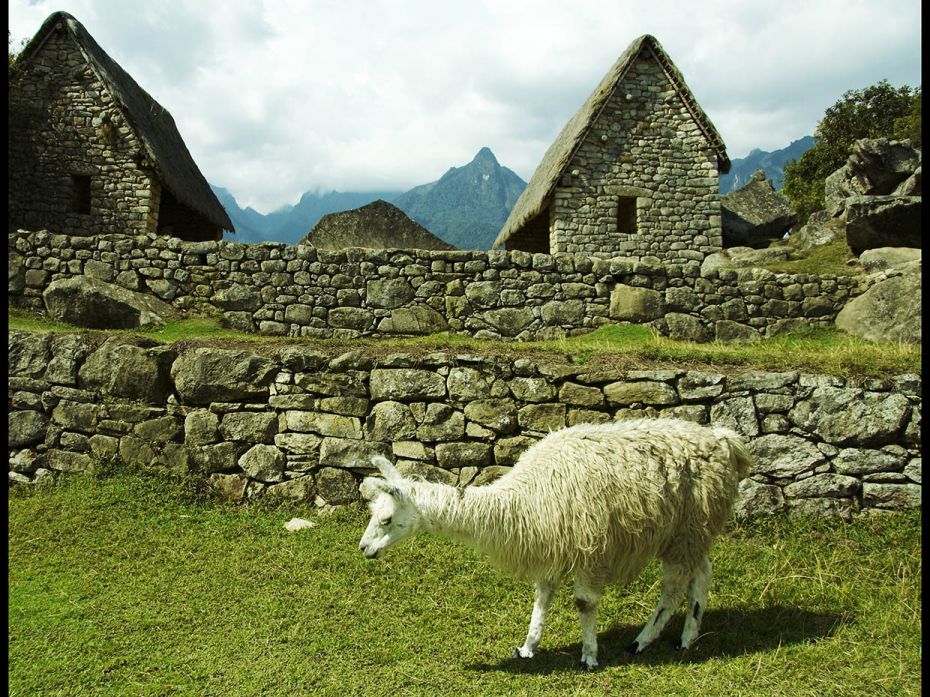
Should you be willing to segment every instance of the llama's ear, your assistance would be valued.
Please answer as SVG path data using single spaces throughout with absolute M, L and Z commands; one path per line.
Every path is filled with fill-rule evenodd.
M 374 477 L 366 477 L 362 482 L 359 488 L 360 492 L 364 499 L 371 500 L 376 497 L 379 493 L 386 493 L 400 501 L 405 500 L 406 496 L 404 492 L 398 487 L 380 478 Z
M 372 477 L 367 477 L 363 479 L 359 489 L 361 496 L 366 500 L 372 500 L 380 491 L 384 491 L 386 482 L 383 480 Z
M 382 456 L 373 456 L 371 462 L 379 471 L 387 482 L 395 482 L 401 480 L 402 476 L 395 466 L 388 460 Z

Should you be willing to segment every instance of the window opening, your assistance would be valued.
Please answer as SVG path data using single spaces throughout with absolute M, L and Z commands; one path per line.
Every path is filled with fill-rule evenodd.
M 635 234 L 637 230 L 636 210 L 637 208 L 636 201 L 636 197 L 618 196 L 617 209 L 617 232 L 625 234 Z
M 90 214 L 91 210 L 91 177 L 88 175 L 72 175 L 72 212 L 82 214 Z

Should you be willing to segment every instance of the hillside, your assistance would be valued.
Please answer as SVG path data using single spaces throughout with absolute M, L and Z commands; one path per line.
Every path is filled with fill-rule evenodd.
M 416 221 L 447 242 L 461 249 L 489 249 L 515 202 L 526 186 L 525 182 L 511 170 L 501 166 L 490 149 L 484 146 L 468 165 L 450 168 L 439 180 L 416 187 L 396 198 L 393 203 Z

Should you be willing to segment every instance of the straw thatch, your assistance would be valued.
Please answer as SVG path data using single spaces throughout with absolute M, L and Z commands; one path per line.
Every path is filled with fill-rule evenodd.
M 679 71 L 656 39 L 650 35 L 643 35 L 633 41 L 618 59 L 578 111 L 567 123 L 546 152 L 524 191 L 513 207 L 509 216 L 492 246 L 498 249 L 509 238 L 545 209 L 556 185 L 578 148 L 584 140 L 592 125 L 617 86 L 640 53 L 646 51 L 655 57 L 717 155 L 719 172 L 729 172 L 730 164 L 722 138 L 698 104 Z
M 229 231 L 234 231 L 234 226 L 192 158 L 169 112 L 153 98 L 97 44 L 81 23 L 68 13 L 59 11 L 50 15 L 17 58 L 13 71 L 21 70 L 41 48 L 54 30 L 65 31 L 75 42 L 88 64 L 105 87 L 142 144 L 163 185 L 181 203 L 203 216 L 207 221 Z

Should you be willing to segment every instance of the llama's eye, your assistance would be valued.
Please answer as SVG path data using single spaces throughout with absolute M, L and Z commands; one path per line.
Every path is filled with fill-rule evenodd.
M 383 519 L 380 524 L 384 527 L 386 527 L 390 525 L 392 521 L 392 518 L 388 517 L 389 518 Z

